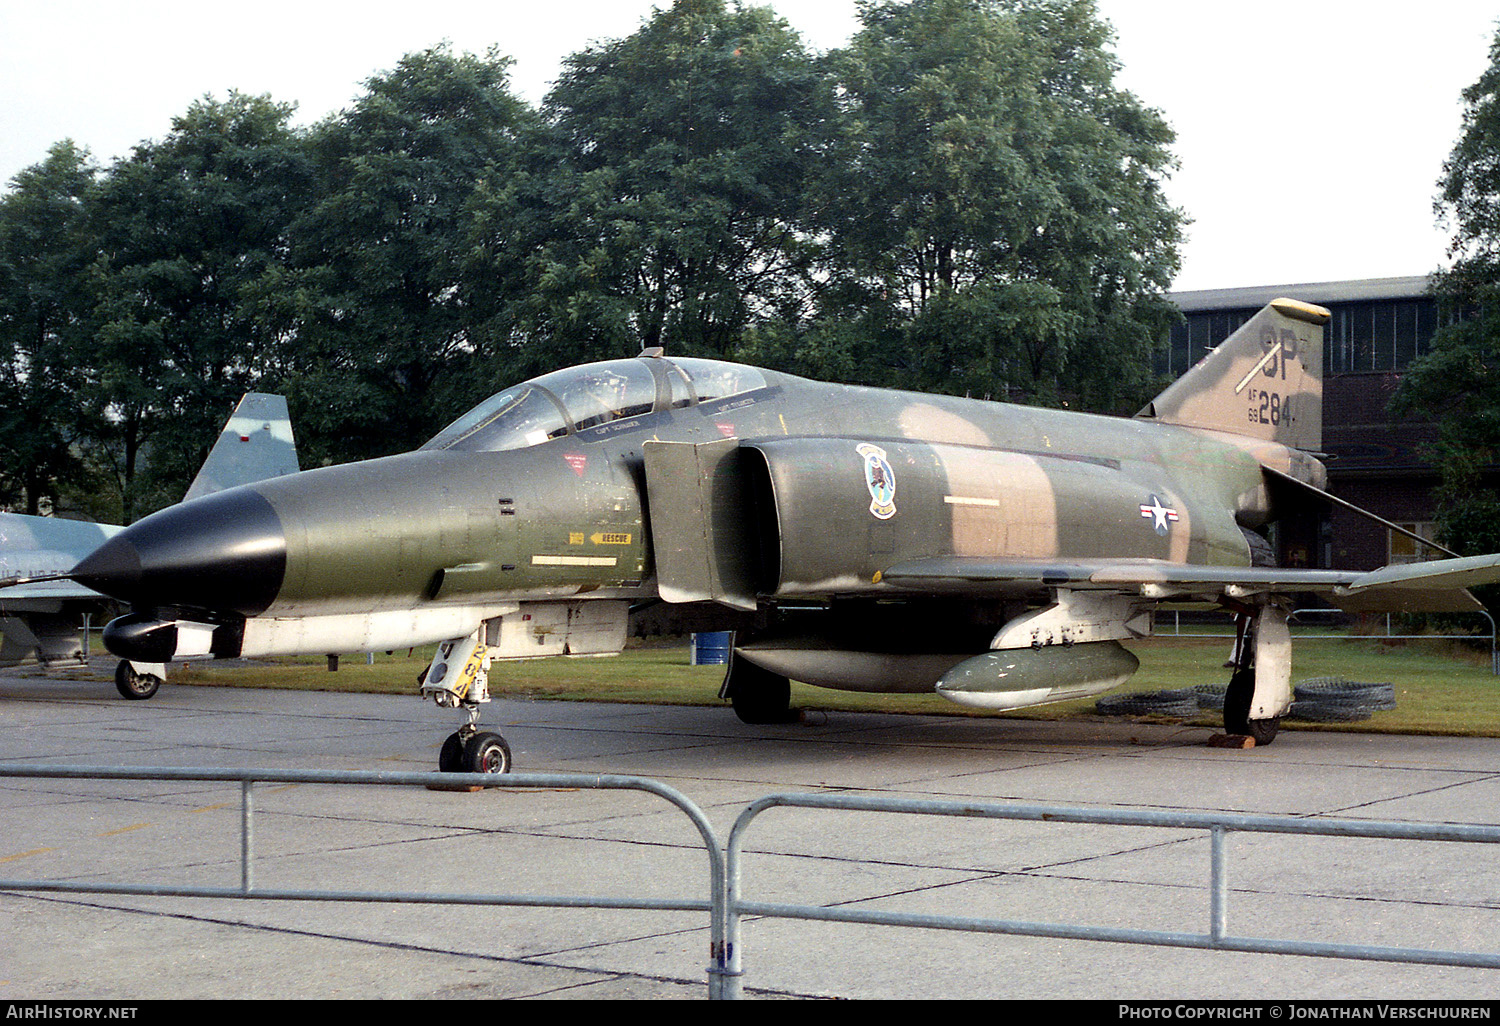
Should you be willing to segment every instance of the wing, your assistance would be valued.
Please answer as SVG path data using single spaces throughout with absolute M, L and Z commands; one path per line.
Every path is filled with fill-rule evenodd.
M 0 590 L 0 610 L 13 611 L 27 607 L 56 612 L 59 601 L 67 599 L 102 599 L 99 593 L 72 582 L 66 575 L 73 565 L 122 528 L 112 525 L 0 512 Z
M 1485 608 L 1465 589 L 1477 585 L 1500 582 L 1500 553 L 1392 566 L 1369 572 L 1181 564 L 1155 560 L 1023 560 L 935 557 L 899 562 L 882 573 L 882 583 L 916 592 L 986 596 L 1022 595 L 1042 589 L 1105 590 L 1157 600 L 1199 600 L 1244 599 L 1266 594 L 1314 593 L 1335 607 L 1351 612 L 1470 612 Z

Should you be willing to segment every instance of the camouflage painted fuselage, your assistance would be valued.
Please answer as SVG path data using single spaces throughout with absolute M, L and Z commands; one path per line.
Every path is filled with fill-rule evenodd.
M 1163 601 L 1211 602 L 1236 613 L 1243 630 L 1225 728 L 1269 736 L 1290 702 L 1290 608 L 1304 590 L 1347 608 L 1446 611 L 1473 607 L 1465 587 L 1500 579 L 1500 554 L 1367 572 L 1265 566 L 1259 529 L 1285 511 L 1337 499 L 1321 490 L 1321 341 L 1327 310 L 1278 298 L 1130 419 L 813 382 L 754 368 L 657 354 L 560 370 L 496 393 L 415 452 L 237 487 L 160 512 L 117 534 L 73 569 L 74 580 L 133 605 L 104 632 L 110 650 L 137 661 L 284 653 L 338 653 L 442 643 L 422 688 L 440 703 L 478 709 L 489 660 L 619 651 L 628 625 L 669 609 L 677 627 L 737 631 L 725 693 L 750 723 L 785 714 L 788 679 L 868 691 L 935 691 L 962 703 L 1000 710 L 1099 693 L 1126 680 L 1139 663 L 1121 643 L 1149 635 L 1153 610 Z M 462 729 L 444 749 L 470 750 Z
M 725 398 L 619 419 L 524 448 L 495 451 L 429 449 L 361 463 L 310 470 L 186 503 L 134 525 L 126 540 L 145 552 L 138 581 L 113 580 L 114 590 L 144 609 L 168 607 L 187 615 L 297 617 L 488 605 L 518 600 L 641 599 L 657 594 L 644 458 L 650 441 L 695 445 L 735 438 L 762 484 L 750 490 L 744 537 L 754 547 L 755 590 L 764 599 L 900 594 L 880 573 L 903 559 L 948 555 L 1057 559 L 1104 557 L 1234 565 L 1250 562 L 1240 525 L 1259 525 L 1269 515 L 1260 464 L 1291 466 L 1292 454 L 1281 446 L 1168 425 L 963 399 L 825 384 L 762 371 L 767 386 Z M 224 533 L 205 535 L 203 524 L 221 524 Z

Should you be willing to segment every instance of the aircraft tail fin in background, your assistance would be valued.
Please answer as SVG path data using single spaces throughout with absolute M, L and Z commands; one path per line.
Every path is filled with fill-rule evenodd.
M 79 634 L 82 611 L 76 603 L 98 604 L 105 598 L 63 573 L 124 528 L 59 518 L 0 513 L 0 650 L 0 666 L 12 665 L 34 654 L 44 666 L 82 660 L 87 649 Z M 299 469 L 285 397 L 249 392 L 243 396 L 186 495 L 185 500 L 233 487 L 295 472 Z M 121 662 L 115 683 L 125 698 L 150 698 L 166 673 L 163 665 Z
M 225 489 L 298 472 L 299 466 L 286 400 L 283 396 L 252 392 L 244 395 L 184 497 L 184 502 Z
M 1273 300 L 1137 414 L 1138 418 L 1177 425 L 1223 431 L 1306 450 L 1318 451 L 1322 444 L 1322 390 L 1323 330 L 1332 314 L 1321 307 L 1285 298 Z

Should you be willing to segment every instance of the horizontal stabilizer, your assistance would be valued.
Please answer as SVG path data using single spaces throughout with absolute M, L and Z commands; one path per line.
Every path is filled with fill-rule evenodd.
M 1455 558 L 1458 554 L 1412 531 L 1338 497 L 1309 483 L 1270 467 L 1262 465 L 1262 470 L 1271 483 L 1298 490 L 1318 500 L 1338 507 L 1380 525 L 1388 530 L 1408 538 L 1428 548 Z
M 66 599 L 100 599 L 100 594 L 72 582 L 68 572 L 80 560 L 123 528 L 116 526 L 59 518 L 0 512 L 0 607 L 20 610 L 22 602 L 43 603 L 40 607 L 55 611 L 57 602 Z
M 1360 575 L 1345 587 L 1346 592 L 1356 593 L 1381 589 L 1436 590 L 1472 587 L 1500 582 L 1500 553 L 1486 555 L 1392 565 Z

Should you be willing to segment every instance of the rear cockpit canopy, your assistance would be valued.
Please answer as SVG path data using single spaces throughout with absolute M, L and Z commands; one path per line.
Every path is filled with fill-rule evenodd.
M 764 375 L 757 368 L 709 360 L 646 357 L 599 362 L 556 371 L 505 389 L 469 410 L 421 448 L 496 451 L 523 448 L 620 420 L 737 395 L 768 386 Z

